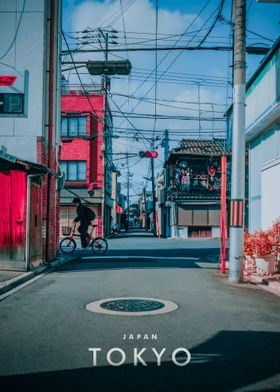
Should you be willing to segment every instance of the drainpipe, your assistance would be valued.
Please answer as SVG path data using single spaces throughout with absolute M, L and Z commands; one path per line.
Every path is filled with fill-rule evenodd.
M 39 177 L 44 175 L 47 173 L 39 173 L 37 174 L 33 174 L 27 175 L 27 196 L 26 215 L 26 237 L 25 256 L 25 269 L 28 270 L 28 265 L 30 257 L 30 217 L 31 205 L 30 207 L 31 199 L 31 179 L 35 177 Z

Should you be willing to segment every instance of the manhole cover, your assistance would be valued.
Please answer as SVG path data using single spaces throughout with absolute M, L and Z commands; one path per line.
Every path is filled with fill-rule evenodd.
M 178 305 L 170 301 L 152 298 L 132 297 L 120 297 L 118 298 L 110 298 L 92 302 L 86 305 L 86 310 L 93 312 L 114 315 L 126 315 L 134 316 L 151 315 L 162 314 L 170 312 L 178 309 Z
M 101 304 L 101 307 L 105 309 L 117 311 L 131 312 L 135 312 L 152 311 L 160 309 L 164 307 L 164 303 L 156 301 L 151 300 L 135 299 L 119 299 L 121 300 L 117 300 L 105 302 Z

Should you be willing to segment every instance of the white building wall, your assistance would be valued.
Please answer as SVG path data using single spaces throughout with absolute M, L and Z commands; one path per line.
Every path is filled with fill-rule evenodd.
M 260 121 L 263 116 L 265 116 L 266 112 L 270 110 L 272 105 L 276 103 L 276 65 L 275 58 L 272 59 L 265 67 L 257 78 L 255 82 L 251 85 L 246 95 L 246 118 L 245 124 L 246 130 L 250 129 L 257 121 Z
M 44 0 L 26 0 L 24 9 L 22 0 L 9 0 L 8 2 L 4 1 L 0 1 L 0 24 L 1 44 L 0 57 L 2 62 L 9 66 L 0 65 L 0 73 L 13 74 L 13 69 L 21 71 L 27 70 L 29 74 L 28 89 L 27 112 L 27 116 L 19 118 L 15 117 L 4 118 L 0 116 L 0 145 L 4 145 L 10 154 L 35 162 L 37 161 L 37 136 L 45 136 L 46 113 L 45 102 L 44 104 L 46 70 L 44 66 L 46 59 L 46 53 L 48 46 L 46 39 L 46 29 L 47 11 L 45 6 L 48 2 Z M 15 41 L 8 53 L 1 59 L 11 44 L 14 37 L 16 37 Z M 17 34 L 16 30 L 22 12 L 22 17 Z
M 279 126 L 280 112 L 279 92 L 280 80 L 279 67 L 280 59 L 280 53 L 279 48 L 261 71 L 257 74 L 255 79 L 248 89 L 246 99 L 246 139 L 249 143 L 249 231 L 252 232 L 259 229 L 266 229 L 272 226 L 274 220 L 280 217 L 280 134 Z
M 261 209 L 262 205 L 261 184 L 262 153 L 261 147 L 261 136 L 252 142 L 249 147 L 249 230 L 251 233 L 261 228 Z
M 263 169 L 261 175 L 261 182 L 262 202 L 261 219 L 262 225 L 261 223 L 262 229 L 266 229 L 270 228 L 275 220 L 280 217 L 280 158 L 271 166 Z

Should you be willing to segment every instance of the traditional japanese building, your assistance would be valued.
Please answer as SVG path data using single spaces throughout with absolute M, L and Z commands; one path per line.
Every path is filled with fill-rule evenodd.
M 230 152 L 225 146 L 225 140 L 220 139 L 206 140 L 189 140 L 185 139 L 181 141 L 179 148 L 172 149 L 165 164 L 165 173 L 166 179 L 161 181 L 161 193 L 159 191 L 158 202 L 161 226 L 160 231 L 163 236 L 178 238 L 209 237 L 220 237 L 220 223 L 221 175 L 221 157 L 226 156 L 228 160 L 227 167 L 227 197 L 229 197 L 230 185 Z

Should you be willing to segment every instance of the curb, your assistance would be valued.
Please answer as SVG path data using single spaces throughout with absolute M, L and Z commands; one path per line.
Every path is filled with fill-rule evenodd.
M 280 283 L 279 281 L 271 280 L 267 279 L 267 278 L 255 276 L 250 280 L 248 282 L 255 285 L 264 290 L 274 294 L 278 296 L 280 296 Z
M 48 270 L 49 271 L 50 271 L 60 266 L 65 264 L 70 261 L 73 260 L 73 257 L 62 256 L 64 257 L 59 257 L 56 259 L 50 262 L 46 265 L 42 265 L 29 272 L 24 272 L 18 276 L 14 278 L 4 281 L 0 283 L 0 295 L 1 295 L 30 280 L 36 276 L 43 273 Z

